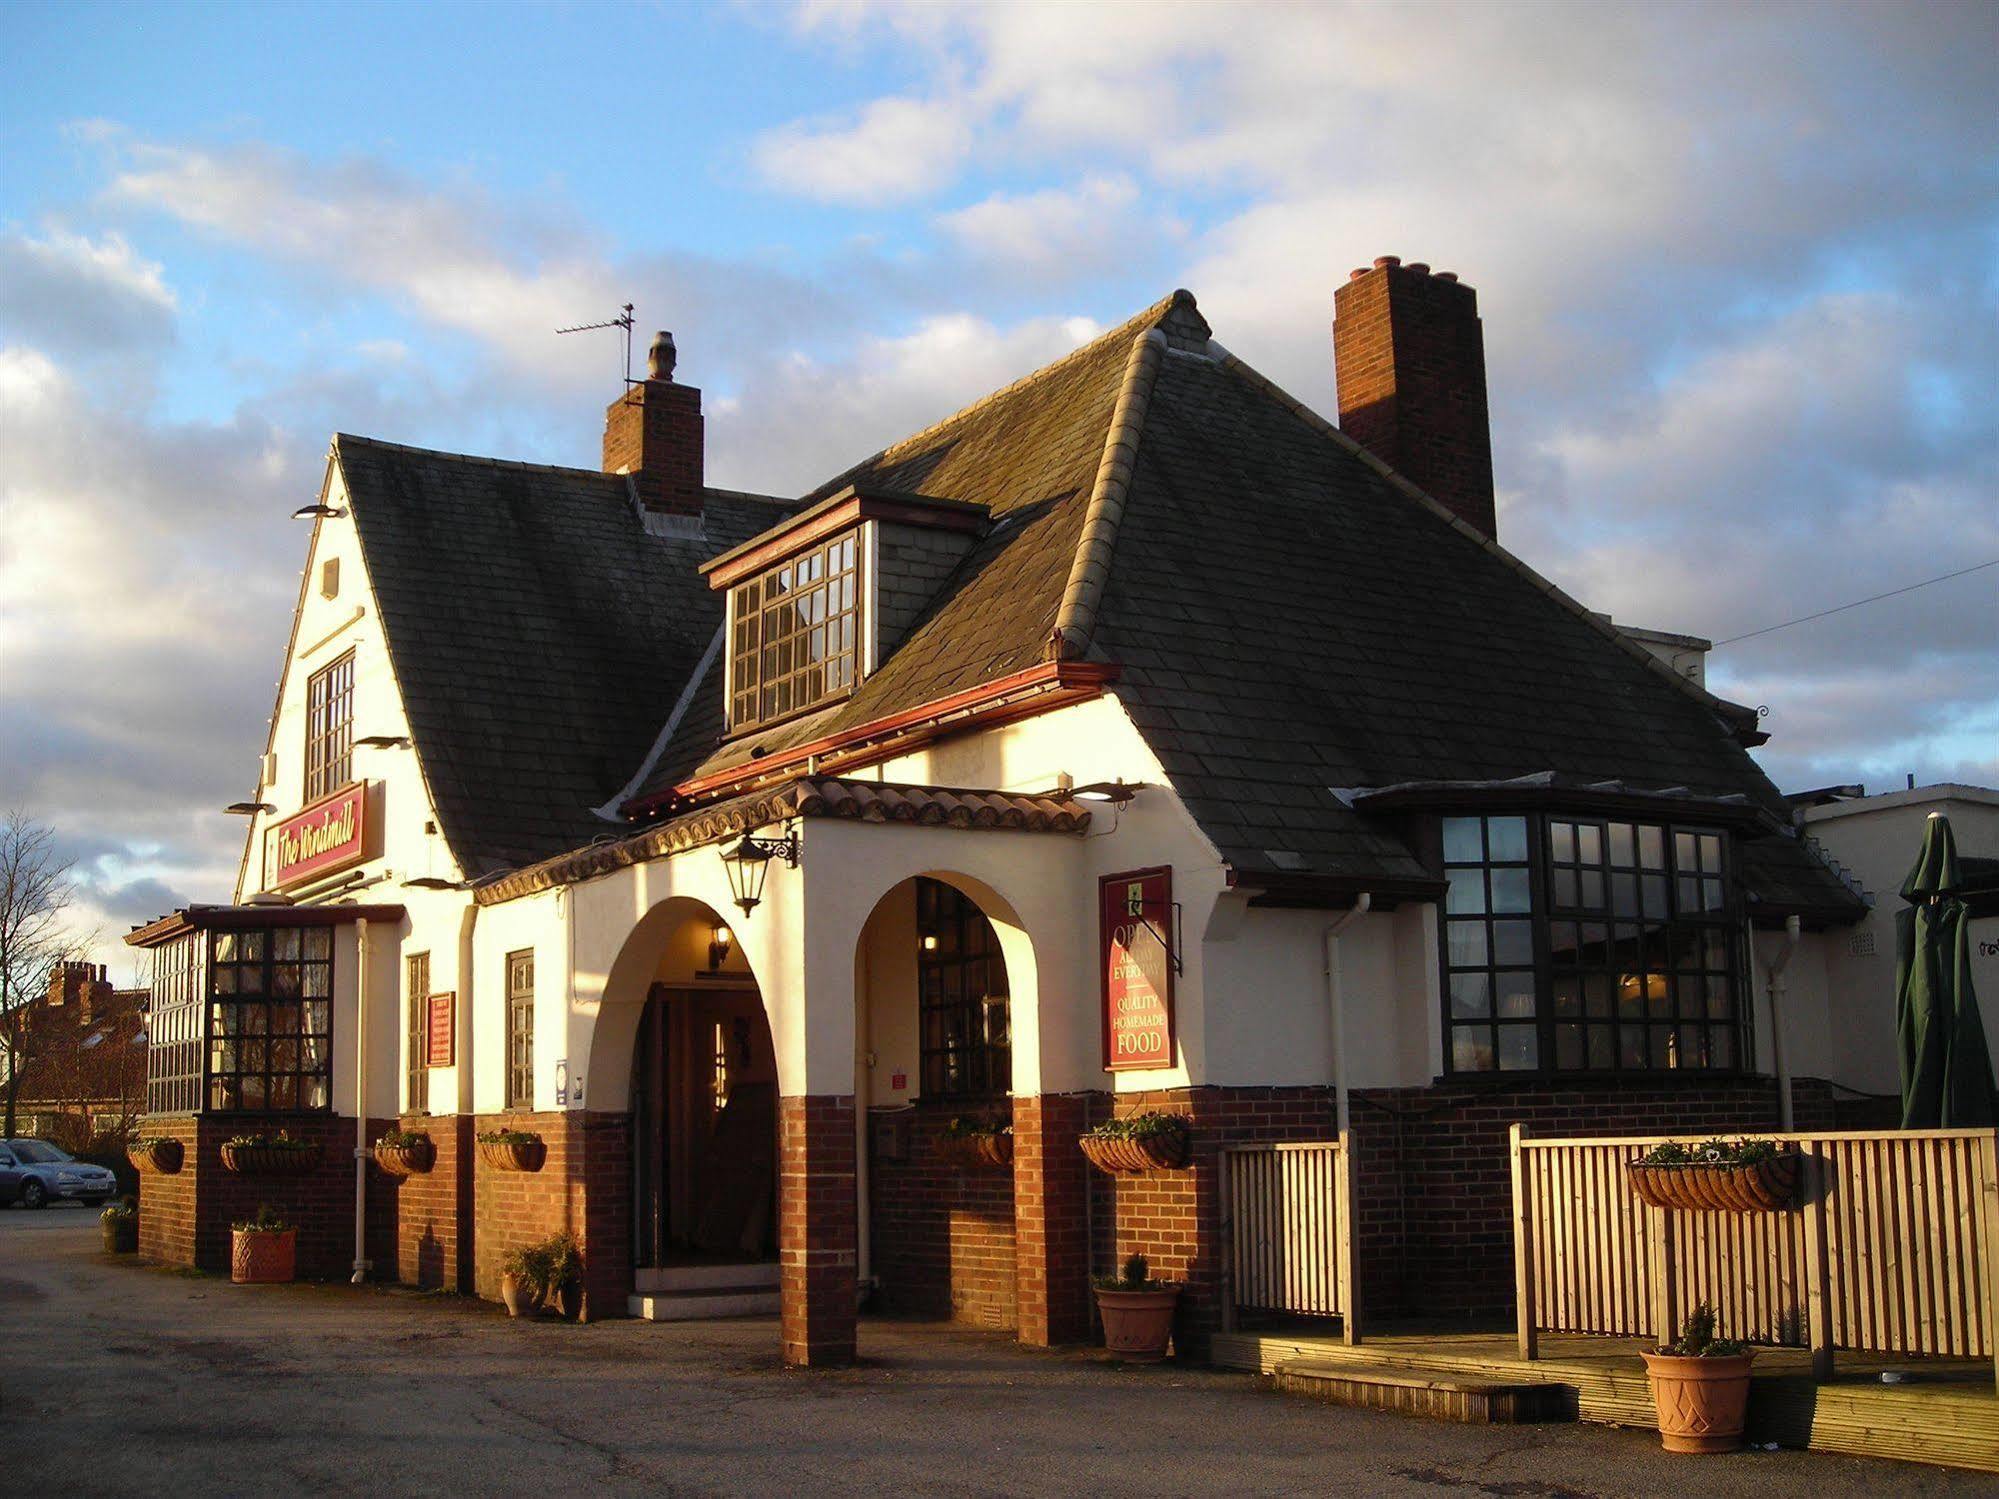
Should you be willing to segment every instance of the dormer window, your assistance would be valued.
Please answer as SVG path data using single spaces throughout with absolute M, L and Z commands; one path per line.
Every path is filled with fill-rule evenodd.
M 730 717 L 733 730 L 784 718 L 845 695 L 857 684 L 862 662 L 859 531 L 849 529 L 735 586 L 730 592 Z

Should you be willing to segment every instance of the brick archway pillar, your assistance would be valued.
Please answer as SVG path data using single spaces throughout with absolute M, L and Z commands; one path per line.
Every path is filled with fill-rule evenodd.
M 1088 1166 L 1075 1142 L 1088 1122 L 1088 1094 L 1024 1095 L 1014 1100 L 1014 1164 L 1016 1285 L 1018 1341 L 1040 1347 L 1087 1340 L 1090 1332 L 1090 1292 L 1088 1282 Z
M 782 1350 L 785 1363 L 800 1367 L 833 1367 L 852 1363 L 856 1357 L 858 1216 L 856 1190 L 855 1101 L 851 1095 L 784 1096 L 780 1103 L 780 1166 L 779 1239 Z

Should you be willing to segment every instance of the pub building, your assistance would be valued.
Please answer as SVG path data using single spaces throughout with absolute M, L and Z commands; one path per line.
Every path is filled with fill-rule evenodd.
M 1531 571 L 1497 541 L 1482 336 L 1471 286 L 1383 257 L 1336 290 L 1337 427 L 1223 348 L 1186 291 L 793 500 L 706 487 L 700 391 L 676 379 L 671 338 L 606 413 L 601 472 L 435 452 L 341 434 L 332 441 L 258 779 L 233 903 L 188 907 L 131 934 L 156 960 L 148 1132 L 185 1141 L 183 1168 L 143 1178 L 142 1251 L 159 1261 L 222 1268 L 231 1220 L 267 1200 L 301 1221 L 301 1271 L 496 1295 L 505 1252 L 564 1228 L 581 1242 L 588 1318 L 780 1310 L 782 1356 L 801 1365 L 851 1360 L 860 1305 L 1002 1328 L 1037 1346 L 1092 1337 L 1091 1277 L 1142 1251 L 1157 1275 L 1182 1281 L 1177 1346 L 1198 1358 L 1223 1313 L 1222 1151 L 1238 1144 L 1347 1134 L 1354 1182 L 1354 1274 L 1371 1313 L 1481 1318 L 1510 1307 L 1507 1123 L 1590 1131 L 1750 1131 L 1856 1122 L 1852 1059 L 1893 1045 L 1886 1005 L 1828 984 L 1828 959 L 1867 902 L 1795 829 L 1790 807 L 1746 752 L 1765 738 L 1756 713 L 1704 690 L 1700 640 L 1620 627 Z M 1114 1177 L 1091 1168 L 1076 1141 L 1095 1122 L 1149 1110 L 1191 1119 L 1187 1167 Z M 317 1169 L 297 1178 L 232 1178 L 219 1161 L 230 1135 L 280 1129 L 323 1145 Z M 1011 1165 L 966 1171 L 939 1159 L 938 1137 L 955 1118 L 1011 1124 Z M 430 1137 L 432 1168 L 398 1180 L 365 1162 L 367 1142 L 394 1126 Z M 474 1141 L 497 1128 L 541 1137 L 539 1170 L 502 1170 Z

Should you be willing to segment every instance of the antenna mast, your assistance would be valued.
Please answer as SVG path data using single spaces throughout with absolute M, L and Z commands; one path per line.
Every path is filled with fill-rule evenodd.
M 623 304 L 622 313 L 619 317 L 603 322 L 560 328 L 554 331 L 559 335 L 616 328 L 624 330 L 624 383 L 628 386 L 638 383 L 632 376 L 632 336 L 634 324 L 634 304 Z

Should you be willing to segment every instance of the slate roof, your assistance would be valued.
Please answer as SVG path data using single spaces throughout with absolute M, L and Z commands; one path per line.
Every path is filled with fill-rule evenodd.
M 621 476 L 428 451 L 340 434 L 333 445 L 383 621 L 385 639 L 442 833 L 461 867 L 474 878 L 533 862 L 613 830 L 589 811 L 617 792 L 640 765 L 721 622 L 721 602 L 696 575 L 698 564 L 776 523 L 790 502 L 728 491 L 708 490 L 702 538 L 649 536 Z
M 1355 883 L 1434 879 L 1393 819 L 1355 812 L 1332 790 L 1428 780 L 1499 780 L 1539 774 L 1746 799 L 1788 828 L 1790 810 L 1737 738 L 1742 711 L 1678 681 L 1509 556 L 1439 511 L 1213 341 L 1190 296 L 1178 292 L 1074 354 L 828 481 L 807 502 L 855 482 L 986 504 L 996 519 L 898 651 L 843 704 L 773 730 L 725 741 L 719 690 L 710 683 L 643 795 L 1030 667 L 1045 656 L 1134 342 L 1159 329 L 1166 343 L 1144 405 L 1089 654 L 1121 665 L 1116 692 L 1204 831 L 1241 876 L 1306 872 Z M 1786 908 L 1852 920 L 1858 899 L 1788 831 L 1745 843 L 1744 874 L 1759 909 Z

